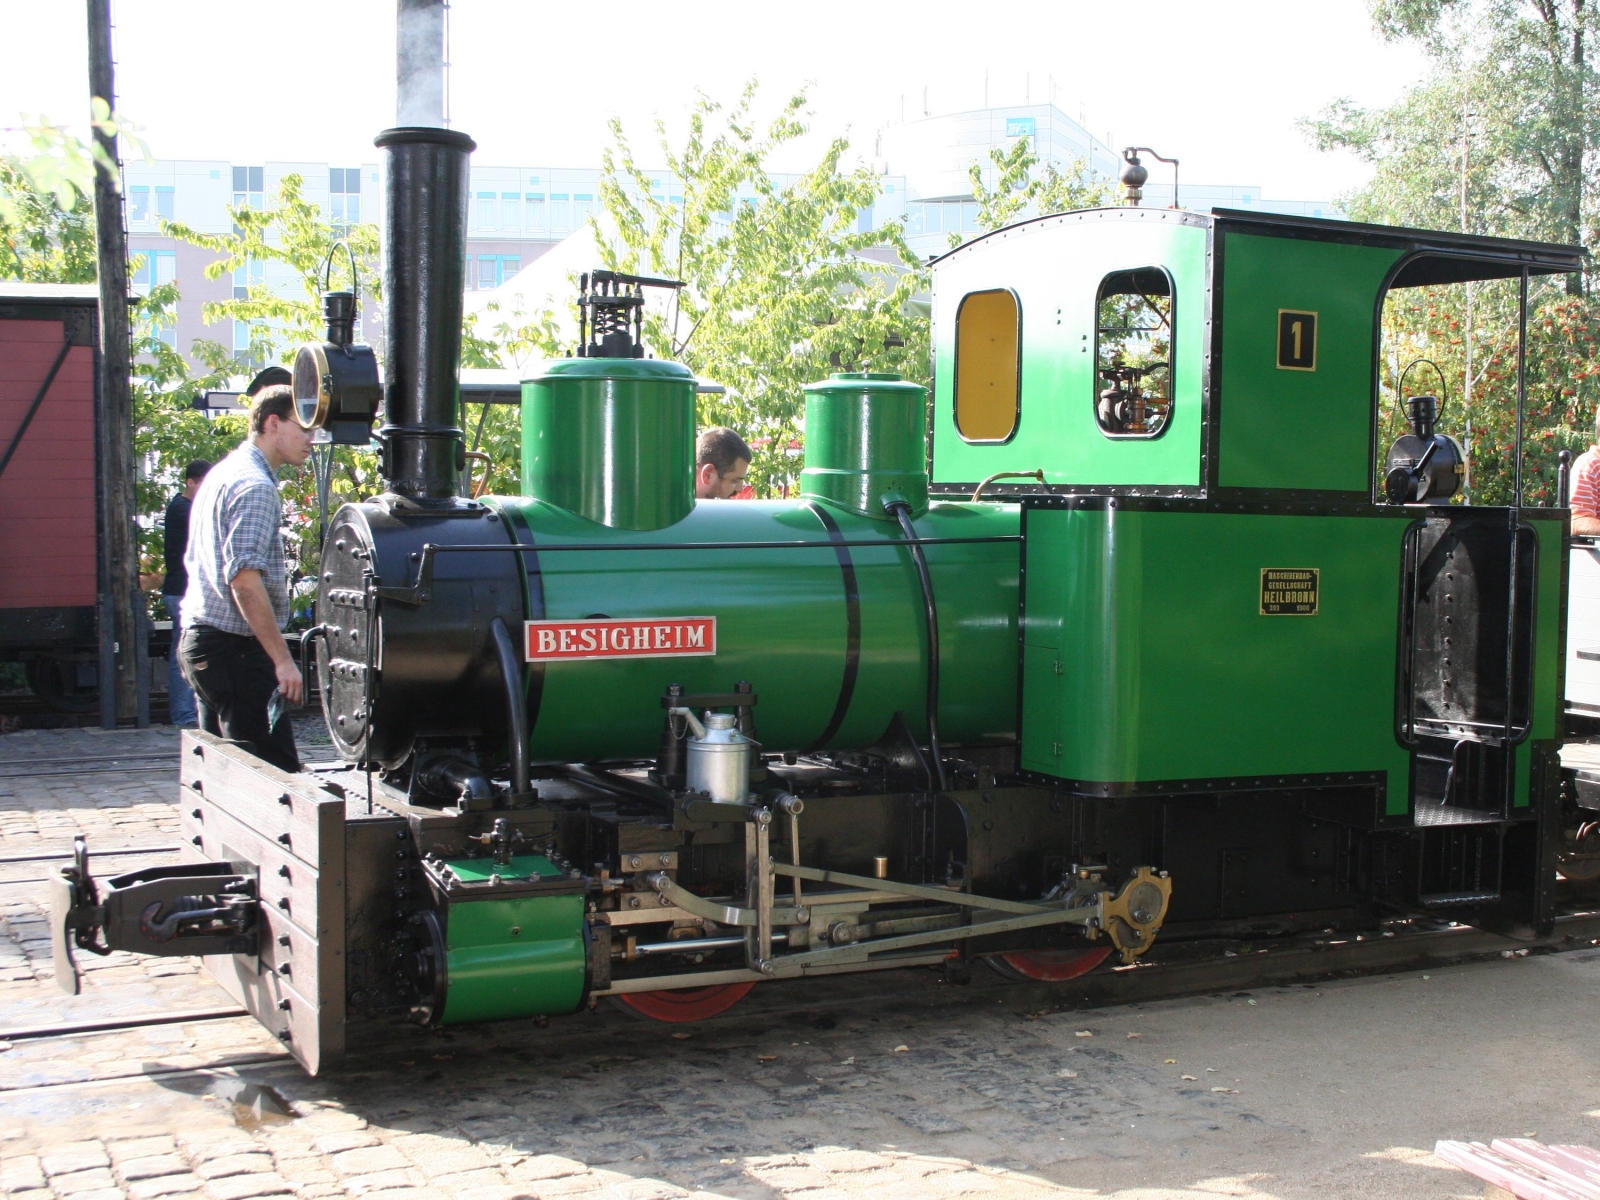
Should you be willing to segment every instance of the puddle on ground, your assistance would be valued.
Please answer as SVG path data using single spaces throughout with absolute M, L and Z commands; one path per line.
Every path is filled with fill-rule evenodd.
M 229 1103 L 235 1121 L 244 1131 L 253 1132 L 265 1126 L 285 1125 L 296 1119 L 287 1100 L 271 1086 L 241 1080 L 224 1078 L 215 1080 L 206 1090 Z

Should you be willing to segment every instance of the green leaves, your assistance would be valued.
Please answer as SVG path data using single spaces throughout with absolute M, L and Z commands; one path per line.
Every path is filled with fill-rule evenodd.
M 983 165 L 974 162 L 969 168 L 969 178 L 978 207 L 978 221 L 985 230 L 994 230 L 1020 219 L 1115 203 L 1114 185 L 1097 181 L 1089 174 L 1086 160 L 1079 160 L 1064 174 L 1052 162 L 1041 166 L 1028 137 L 1021 137 L 1007 150 L 997 147 L 990 149 L 990 162 L 997 175 L 992 187 L 985 181 Z M 951 235 L 952 246 L 961 244 L 959 235 Z
M 208 322 L 227 320 L 247 322 L 252 329 L 251 362 L 287 361 L 296 346 L 307 341 L 321 341 L 326 331 L 321 306 L 323 266 L 337 242 L 348 243 L 358 265 L 363 307 L 368 313 L 381 299 L 378 231 L 376 225 L 357 225 L 335 229 L 316 206 L 302 197 L 303 178 L 296 174 L 283 176 L 275 205 L 260 210 L 247 204 L 228 207 L 235 228 L 232 234 L 206 234 L 178 222 L 162 221 L 163 233 L 218 255 L 204 270 L 210 280 L 232 274 L 245 290 L 245 296 L 205 303 L 202 312 Z M 268 263 L 284 266 L 299 280 L 301 295 L 284 295 L 266 282 Z M 351 287 L 348 257 L 342 253 L 333 256 L 331 280 L 334 287 Z
M 805 94 L 790 96 L 764 124 L 754 113 L 757 85 L 751 80 L 730 109 L 702 94 L 692 110 L 682 142 L 674 147 L 662 123 L 657 123 L 658 152 L 671 180 L 641 168 L 620 122 L 611 122 L 613 144 L 604 155 L 600 196 L 606 223 L 597 226 L 607 268 L 681 280 L 686 284 L 665 312 L 651 311 L 645 322 L 645 340 L 653 354 L 683 362 L 699 375 L 726 387 L 724 397 L 701 397 L 700 424 L 726 424 L 738 430 L 757 452 L 749 477 L 760 495 L 782 495 L 798 477 L 804 385 L 839 370 L 889 370 L 926 383 L 928 371 L 928 323 L 912 303 L 927 287 L 926 269 L 905 243 L 901 224 L 863 231 L 860 217 L 876 203 L 881 185 L 868 169 L 841 170 L 846 140 L 831 141 L 814 167 L 789 184 L 778 184 L 766 165 L 773 152 L 805 134 Z M 681 197 L 663 193 L 662 184 L 683 190 Z

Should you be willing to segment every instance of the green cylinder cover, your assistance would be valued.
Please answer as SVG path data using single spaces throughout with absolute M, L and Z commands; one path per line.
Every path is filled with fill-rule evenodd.
M 525 496 L 537 498 L 611 528 L 634 530 L 658 529 L 676 523 L 688 514 L 694 503 L 695 382 L 692 373 L 681 364 L 657 360 L 582 358 L 549 362 L 523 384 L 522 489 Z
M 881 505 L 884 493 L 896 493 L 908 501 L 915 516 L 928 508 L 928 477 L 926 469 L 926 390 L 892 372 L 835 373 L 827 380 L 805 385 L 805 466 L 801 476 L 801 495 L 830 501 L 859 515 L 885 520 L 895 519 Z
M 447 997 L 441 1024 L 574 1012 L 580 1006 L 586 978 L 586 958 L 582 927 L 586 901 L 582 894 L 451 901 L 446 924 Z M 487 882 L 491 871 L 511 880 L 560 876 L 561 871 L 542 856 L 517 856 L 509 866 L 496 867 L 490 858 L 454 860 L 447 864 L 458 877 L 473 882 Z

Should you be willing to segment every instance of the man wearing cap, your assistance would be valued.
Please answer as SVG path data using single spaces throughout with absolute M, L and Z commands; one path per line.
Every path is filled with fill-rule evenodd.
M 292 726 L 282 709 L 302 702 L 304 690 L 301 674 L 281 633 L 289 618 L 288 581 L 281 527 L 283 514 L 276 471 L 284 465 L 301 466 L 310 455 L 313 433 L 296 422 L 291 388 L 276 384 L 260 390 L 251 407 L 249 439 L 209 470 L 193 501 L 187 554 L 188 588 L 181 604 L 186 624 L 179 650 L 185 674 L 197 697 L 201 729 L 233 741 L 281 769 L 296 772 L 300 766 Z M 274 705 L 275 692 L 287 703 Z

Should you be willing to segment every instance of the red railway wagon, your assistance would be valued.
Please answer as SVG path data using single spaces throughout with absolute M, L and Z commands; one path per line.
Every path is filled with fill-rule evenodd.
M 97 705 L 100 571 L 97 490 L 98 468 L 95 358 L 98 294 L 96 285 L 0 282 L 0 661 L 23 662 L 34 690 L 57 708 L 88 712 Z

